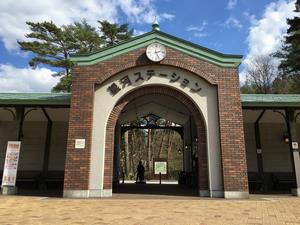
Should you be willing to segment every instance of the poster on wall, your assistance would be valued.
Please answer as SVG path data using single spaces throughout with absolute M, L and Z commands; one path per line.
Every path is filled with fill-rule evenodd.
M 8 141 L 6 154 L 4 166 L 2 181 L 2 186 L 15 186 L 16 182 L 17 170 L 19 158 L 21 142 L 19 141 Z
M 167 162 L 165 161 L 157 161 L 155 162 L 154 163 L 154 174 L 159 174 L 161 173 L 162 175 L 167 174 Z

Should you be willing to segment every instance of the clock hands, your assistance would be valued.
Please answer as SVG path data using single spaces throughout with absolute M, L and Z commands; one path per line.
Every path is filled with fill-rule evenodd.
M 166 54 L 166 51 L 163 45 L 156 43 L 152 43 L 154 44 L 151 44 L 147 47 L 146 52 L 148 58 L 153 61 L 157 62 L 162 60 L 162 58 L 163 60 Z

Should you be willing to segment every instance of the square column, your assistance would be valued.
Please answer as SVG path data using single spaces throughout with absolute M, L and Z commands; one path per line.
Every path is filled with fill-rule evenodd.
M 292 193 L 297 196 L 300 197 L 300 160 L 299 149 L 297 141 L 296 125 L 295 110 L 291 109 L 286 109 L 286 117 L 288 130 L 289 136 L 289 144 L 291 152 L 292 161 L 293 171 L 295 175 L 295 180 L 296 184 L 294 188 L 292 189 Z

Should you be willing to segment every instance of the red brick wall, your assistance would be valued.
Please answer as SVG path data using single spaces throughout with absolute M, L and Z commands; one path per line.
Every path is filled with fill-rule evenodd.
M 248 187 L 246 159 L 242 115 L 239 86 L 238 69 L 232 68 L 222 68 L 212 64 L 194 58 L 172 49 L 167 48 L 167 56 L 163 61 L 156 63 L 149 61 L 145 55 L 145 47 L 126 54 L 104 61 L 92 66 L 76 67 L 73 71 L 74 77 L 73 81 L 71 106 L 69 126 L 68 144 L 65 169 L 65 179 L 64 188 L 71 190 L 83 190 L 88 188 L 92 123 L 93 100 L 95 84 L 100 84 L 116 74 L 120 72 L 134 67 L 155 64 L 167 65 L 176 67 L 193 73 L 202 78 L 212 85 L 217 86 L 219 113 L 222 162 L 224 181 L 224 187 L 225 191 L 248 191 Z M 86 148 L 83 150 L 74 149 L 74 140 L 77 138 L 86 138 Z

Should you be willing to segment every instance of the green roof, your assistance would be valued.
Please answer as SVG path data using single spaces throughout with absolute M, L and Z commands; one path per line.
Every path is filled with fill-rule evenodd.
M 222 67 L 232 67 L 236 68 L 240 65 L 243 55 L 238 55 L 224 54 L 201 46 L 187 41 L 157 30 L 152 31 L 144 34 L 110 47 L 100 49 L 100 50 L 87 54 L 79 54 L 71 56 L 71 60 L 79 66 L 86 66 L 95 64 L 129 52 L 137 49 L 145 47 L 150 44 L 156 42 L 160 43 L 168 47 L 179 51 L 183 53 L 191 56 L 195 58 L 203 60 Z
M 35 106 L 33 105 L 42 106 L 42 105 L 49 106 L 64 106 L 69 107 L 70 105 L 71 93 L 0 93 L 0 105 L 28 105 Z M 242 106 L 245 107 L 300 107 L 300 95 L 280 94 L 242 94 L 241 97 Z
M 65 106 L 69 106 L 70 104 L 70 98 L 71 94 L 69 93 L 0 93 L 0 105 L 46 105 Z
M 242 94 L 241 96 L 242 106 L 245 107 L 300 107 L 300 94 L 293 94 L 295 95 L 289 94 Z

